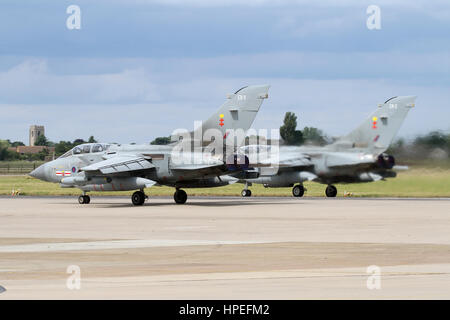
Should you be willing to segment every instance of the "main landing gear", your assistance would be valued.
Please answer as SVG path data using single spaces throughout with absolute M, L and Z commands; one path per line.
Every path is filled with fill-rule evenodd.
M 333 185 L 328 185 L 325 191 L 326 196 L 329 197 L 336 197 L 337 193 L 337 188 Z
M 85 195 L 80 195 L 78 198 L 78 202 L 81 204 L 89 204 L 90 202 L 90 198 L 89 196 L 84 194 Z
M 251 186 L 251 183 L 246 182 L 245 185 L 244 189 L 241 192 L 241 196 L 244 197 L 251 197 L 252 193 L 251 190 L 248 189 L 249 186 Z
M 148 199 L 148 198 L 142 190 L 138 191 L 137 191 L 132 194 L 131 198 L 133 205 L 143 205 L 146 199 Z
M 174 201 L 178 204 L 182 204 L 186 203 L 187 199 L 187 194 L 184 190 L 178 189 L 177 188 L 174 194 Z
M 304 193 L 306 190 L 303 185 L 299 184 L 299 185 L 294 186 L 292 190 L 292 193 L 294 197 L 301 197 L 305 194 Z

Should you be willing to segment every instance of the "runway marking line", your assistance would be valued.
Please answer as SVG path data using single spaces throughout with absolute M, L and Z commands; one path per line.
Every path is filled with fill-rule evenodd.
M 122 240 L 100 241 L 78 242 L 52 243 L 42 243 L 19 245 L 12 245 L 0 246 L 0 253 L 12 253 L 35 252 L 46 252 L 69 251 L 101 250 L 114 249 L 144 248 L 161 247 L 195 246 L 225 245 L 248 244 L 258 244 L 273 243 L 276 241 L 240 241 L 218 240 L 175 240 L 153 239 L 149 240 L 145 239 L 143 240 Z

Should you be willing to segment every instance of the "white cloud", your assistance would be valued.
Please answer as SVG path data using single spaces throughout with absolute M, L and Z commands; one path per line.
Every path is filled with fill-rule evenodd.
M 299 6 L 328 7 L 351 6 L 357 6 L 373 4 L 388 6 L 408 6 L 423 7 L 431 5 L 429 0 L 417 0 L 413 2 L 406 0 L 379 0 L 375 1 L 371 0 L 338 0 L 322 0 L 318 1 L 310 0 L 134 0 L 135 3 L 146 4 L 155 4 L 173 6 L 184 6 L 207 7 L 238 6 L 254 7 L 256 6 L 260 7 L 264 6 L 271 7 L 288 6 L 292 7 Z M 444 0 L 435 0 L 432 2 L 436 5 L 448 5 L 448 1 Z M 129 3 L 131 0 L 117 0 L 115 1 Z
M 318 17 L 315 19 L 310 19 L 306 20 L 292 15 L 288 15 L 280 19 L 274 26 L 274 30 L 280 37 L 299 38 L 306 37 L 312 35 L 329 34 L 333 34 L 337 32 L 342 33 L 352 25 L 355 19 L 343 16 L 335 17 Z
M 417 107 L 412 111 L 399 134 L 409 135 L 434 129 L 449 129 L 450 110 L 449 106 L 450 94 L 447 87 L 395 78 L 389 79 L 389 68 L 396 68 L 397 72 L 414 75 L 429 71 L 438 75 L 444 71 L 432 68 L 441 55 L 425 55 L 413 54 L 407 57 L 400 54 L 376 53 L 372 55 L 359 54 L 344 56 L 325 54 L 313 54 L 279 53 L 199 59 L 142 59 L 122 61 L 90 60 L 67 61 L 74 69 L 69 73 L 61 74 L 49 60 L 28 60 L 0 74 L 0 94 L 3 102 L 0 106 L 0 137 L 26 141 L 28 126 L 32 124 L 45 124 L 50 140 L 72 140 L 79 137 L 86 138 L 92 134 L 103 141 L 128 142 L 147 142 L 157 136 L 167 135 L 177 128 L 192 128 L 194 121 L 204 119 L 222 104 L 227 94 L 249 84 L 271 84 L 270 97 L 264 104 L 255 123 L 256 128 L 278 128 L 286 111 L 293 111 L 299 115 L 299 126 L 316 126 L 333 135 L 341 135 L 356 125 L 381 102 L 395 95 L 418 95 Z M 365 64 L 370 68 L 380 69 L 377 77 L 367 78 L 355 76 L 347 78 L 305 75 L 321 68 L 332 68 L 336 64 L 336 68 L 363 69 Z M 117 66 L 111 71 L 95 74 L 95 64 L 103 70 L 106 65 Z M 74 74 L 77 64 L 91 70 L 90 74 Z M 426 62 L 417 66 L 416 58 Z M 230 68 L 239 72 L 229 72 Z
M 54 102 L 71 103 L 78 102 L 115 103 L 123 101 L 151 101 L 160 100 L 151 80 L 151 76 L 142 70 L 136 69 L 131 70 L 125 69 L 117 73 L 69 75 L 60 75 L 53 73 L 49 70 L 47 61 L 40 59 L 24 60 L 24 62 L 6 71 L 0 73 L 0 93 L 3 101 L 13 101 L 22 102 L 31 101 L 36 103 L 49 102 Z

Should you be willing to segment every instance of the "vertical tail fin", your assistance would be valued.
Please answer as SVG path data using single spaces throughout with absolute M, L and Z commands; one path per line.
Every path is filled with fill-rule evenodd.
M 338 146 L 343 145 L 350 146 L 354 148 L 359 148 L 366 149 L 375 154 L 383 153 L 389 146 L 400 128 L 410 109 L 415 106 L 415 102 L 416 96 L 400 96 L 398 97 L 394 97 L 388 100 L 383 104 L 378 107 L 376 111 L 371 114 L 369 118 L 364 121 L 360 126 L 334 143 Z
M 202 132 L 204 133 L 209 129 L 219 129 L 225 139 L 228 130 L 232 129 L 236 130 L 240 129 L 247 133 L 250 128 L 263 102 L 268 96 L 269 85 L 254 85 L 241 88 L 233 94 L 228 95 L 227 100 L 212 116 L 202 123 Z

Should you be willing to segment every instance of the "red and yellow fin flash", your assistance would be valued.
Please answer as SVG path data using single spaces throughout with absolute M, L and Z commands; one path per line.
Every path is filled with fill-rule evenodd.
M 377 123 L 378 119 L 375 115 L 372 119 L 372 127 L 373 129 L 377 129 Z

